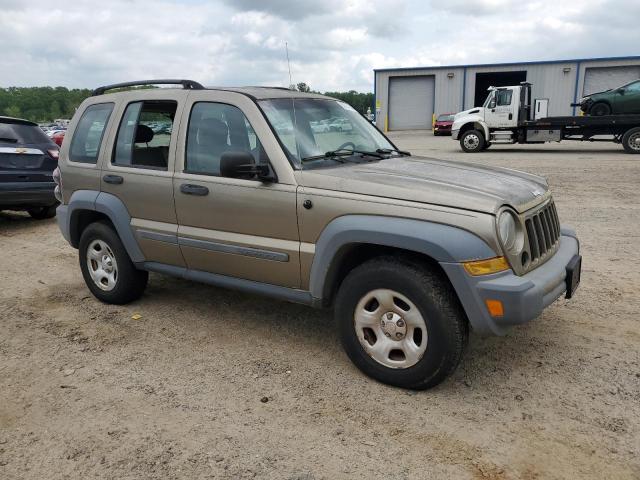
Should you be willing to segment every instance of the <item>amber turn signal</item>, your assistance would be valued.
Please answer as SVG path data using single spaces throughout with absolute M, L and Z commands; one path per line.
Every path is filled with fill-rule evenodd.
M 484 301 L 489 312 L 492 317 L 500 317 L 504 315 L 504 308 L 502 302 L 498 300 L 488 299 Z
M 510 268 L 507 260 L 503 257 L 497 257 L 488 259 L 475 261 L 470 261 L 463 264 L 465 269 L 469 274 L 474 276 L 485 275 L 507 270 Z

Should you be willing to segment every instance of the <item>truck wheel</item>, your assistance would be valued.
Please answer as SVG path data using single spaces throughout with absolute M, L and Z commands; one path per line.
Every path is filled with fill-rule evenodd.
M 52 218 L 56 216 L 56 210 L 58 203 L 54 204 L 54 205 L 46 207 L 38 207 L 27 210 L 28 214 L 33 218 L 39 220 L 48 219 Z
M 623 135 L 622 139 L 622 143 L 624 148 L 627 153 L 640 154 L 640 127 L 636 127 L 629 130 Z
M 611 109 L 609 105 L 607 104 L 602 102 L 598 102 L 593 105 L 590 110 L 590 115 L 593 116 L 599 116 L 608 115 L 611 113 Z
M 433 387 L 441 382 L 454 372 L 461 359 L 468 336 L 466 317 L 450 285 L 434 273 L 406 259 L 393 257 L 382 257 L 364 263 L 350 272 L 341 285 L 336 301 L 335 313 L 343 346 L 348 356 L 361 371 L 378 381 L 391 385 L 418 390 Z
M 482 151 L 485 143 L 485 140 L 483 135 L 480 131 L 476 130 L 467 130 L 460 138 L 460 144 L 463 150 L 468 153 L 473 153 L 477 152 Z
M 148 280 L 148 272 L 136 269 L 117 234 L 111 226 L 103 222 L 97 222 L 88 226 L 81 235 L 79 246 L 79 259 L 82 272 L 85 282 L 94 296 L 103 302 L 113 304 L 125 304 L 137 299 L 144 293 Z

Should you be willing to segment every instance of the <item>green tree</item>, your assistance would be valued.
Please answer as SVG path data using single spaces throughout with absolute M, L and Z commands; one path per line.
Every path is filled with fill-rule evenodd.
M 21 111 L 19 107 L 15 105 L 12 105 L 4 109 L 4 112 L 7 116 L 12 117 L 20 117 L 21 115 Z
M 303 92 L 311 92 L 311 88 L 304 82 L 301 82 L 297 84 L 297 87 L 298 91 Z

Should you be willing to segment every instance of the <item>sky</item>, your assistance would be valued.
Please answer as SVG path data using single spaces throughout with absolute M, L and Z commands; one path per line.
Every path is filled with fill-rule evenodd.
M 0 0 L 0 86 L 64 86 L 72 88 L 89 88 L 117 82 L 151 78 L 189 78 L 209 86 L 260 85 L 289 86 L 285 46 L 287 42 L 293 83 L 305 82 L 317 91 L 373 91 L 373 68 L 490 63 L 635 55 L 640 54 L 640 30 L 636 19 L 640 18 L 640 0 L 571 0 L 535 1 L 517 0 L 233 0 L 128 0 L 86 1 Z

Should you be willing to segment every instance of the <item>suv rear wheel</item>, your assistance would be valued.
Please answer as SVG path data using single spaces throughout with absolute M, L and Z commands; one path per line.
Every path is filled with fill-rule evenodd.
M 82 272 L 85 282 L 94 296 L 105 303 L 116 304 L 125 304 L 137 299 L 144 293 L 148 280 L 148 272 L 136 269 L 117 234 L 109 224 L 102 222 L 97 222 L 88 226 L 81 235 L 79 246 L 79 259 Z
M 346 352 L 355 365 L 366 374 L 383 383 L 410 389 L 426 389 L 437 385 L 454 372 L 461 359 L 468 335 L 466 318 L 450 286 L 436 274 L 404 258 L 382 257 L 367 262 L 351 271 L 341 285 L 336 301 L 336 319 L 339 325 L 341 339 Z

